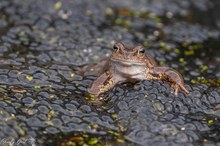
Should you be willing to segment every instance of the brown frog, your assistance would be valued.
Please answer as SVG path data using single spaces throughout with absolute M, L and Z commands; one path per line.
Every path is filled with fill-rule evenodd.
M 162 80 L 163 82 L 167 82 L 171 85 L 174 90 L 174 93 L 177 97 L 179 89 L 183 90 L 187 95 L 189 92 L 184 86 L 183 78 L 178 72 L 171 68 L 167 67 L 162 67 L 158 66 L 153 58 L 149 54 L 145 53 L 143 46 L 139 45 L 135 47 L 126 46 L 121 42 L 116 42 L 114 45 L 112 55 L 96 64 L 89 67 L 87 65 L 86 70 L 92 71 L 97 73 L 95 74 L 100 74 L 88 90 L 89 93 L 93 94 L 97 97 L 102 93 L 109 90 L 114 86 L 119 83 L 126 82 L 134 82 L 145 79 L 150 80 Z

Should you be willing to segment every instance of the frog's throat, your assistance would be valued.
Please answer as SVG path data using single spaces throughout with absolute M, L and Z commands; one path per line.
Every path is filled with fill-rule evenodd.
M 142 61 L 132 60 L 127 60 L 121 59 L 111 58 L 111 61 L 115 63 L 127 65 L 146 65 L 146 63 Z

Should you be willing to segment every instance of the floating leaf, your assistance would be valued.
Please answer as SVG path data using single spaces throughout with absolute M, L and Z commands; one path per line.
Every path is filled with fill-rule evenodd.
M 76 75 L 72 72 L 70 75 L 70 77 L 74 77 Z
M 70 138 L 70 141 L 76 142 L 80 142 L 84 140 L 84 138 L 80 136 L 77 136 Z
M 124 143 L 124 140 L 122 139 L 117 139 L 118 142 L 123 143 Z
M 40 86 L 34 86 L 35 89 L 40 89 L 42 87 Z
M 27 74 L 26 78 L 28 81 L 32 81 L 33 79 L 33 77 L 28 75 Z
M 14 87 L 10 89 L 12 92 L 21 93 L 28 92 L 26 90 L 18 87 Z
M 212 120 L 208 120 L 208 124 L 213 124 L 215 122 Z
M 58 10 L 59 9 L 61 8 L 62 4 L 60 1 L 56 2 L 54 5 L 54 9 Z

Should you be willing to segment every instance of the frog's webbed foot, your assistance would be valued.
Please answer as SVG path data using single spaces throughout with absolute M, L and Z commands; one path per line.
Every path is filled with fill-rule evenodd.
M 112 88 L 116 83 L 113 79 L 112 74 L 110 72 L 106 72 L 104 73 L 95 80 L 92 85 L 88 90 L 89 93 L 95 95 L 95 97 L 97 97 L 102 93 Z
M 149 70 L 146 75 L 147 77 L 147 79 L 160 80 L 164 81 L 162 82 L 167 82 L 171 84 L 171 86 L 174 90 L 174 93 L 177 97 L 179 89 L 183 90 L 184 92 L 188 94 L 189 92 L 184 86 L 183 78 L 182 78 L 181 74 L 180 74 L 175 70 L 171 68 L 167 67 L 154 67 L 150 69 Z

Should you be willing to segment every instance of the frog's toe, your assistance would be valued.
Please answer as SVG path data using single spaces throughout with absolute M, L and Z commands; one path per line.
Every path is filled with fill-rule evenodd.
M 179 91 L 179 87 L 178 84 L 174 83 L 172 84 L 171 85 L 171 86 L 173 90 L 174 95 L 177 96 Z
M 177 96 L 178 94 L 179 88 L 177 84 L 176 84 L 174 88 L 174 95 Z
M 189 92 L 182 84 L 174 83 L 176 84 L 172 84 L 171 87 L 172 87 L 174 91 L 174 95 L 177 96 L 178 96 L 178 93 L 180 89 L 186 93 L 189 94 Z
M 183 86 L 185 85 L 180 84 L 179 87 L 181 90 L 188 94 L 189 94 L 189 91 Z

